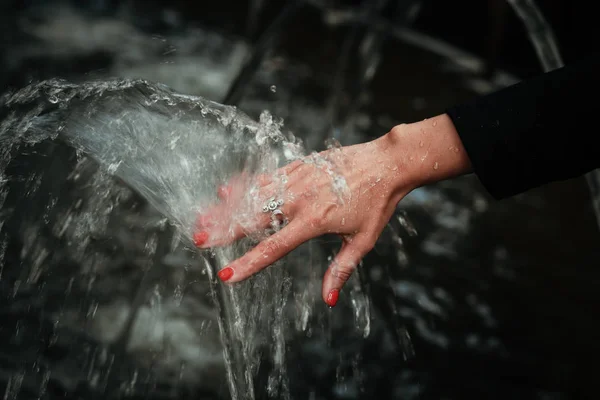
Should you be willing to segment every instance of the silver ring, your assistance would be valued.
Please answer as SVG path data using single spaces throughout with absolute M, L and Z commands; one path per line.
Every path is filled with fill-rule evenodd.
M 271 197 L 266 203 L 261 210 L 265 213 L 271 213 L 271 227 L 276 230 L 284 226 L 288 222 L 283 212 L 279 207 L 283 205 L 284 201 L 281 199 L 276 200 L 275 197 Z
M 275 197 L 271 197 L 263 207 L 262 209 L 264 213 L 273 212 L 277 210 L 279 210 L 277 209 L 285 203 L 282 199 L 276 200 L 275 201 Z

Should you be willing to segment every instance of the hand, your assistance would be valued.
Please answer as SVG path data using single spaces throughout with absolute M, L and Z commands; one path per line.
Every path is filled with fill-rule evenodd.
M 406 125 L 395 128 L 389 133 L 373 141 L 357 145 L 328 150 L 292 163 L 278 170 L 274 175 L 257 177 L 255 182 L 249 183 L 247 177 L 241 176 L 219 189 L 220 204 L 211 208 L 199 218 L 199 232 L 193 237 L 197 246 L 203 248 L 225 245 L 254 232 L 268 228 L 273 221 L 271 213 L 262 209 L 269 199 L 284 200 L 278 208 L 288 223 L 244 255 L 218 272 L 220 279 L 231 283 L 243 280 L 272 264 L 308 240 L 326 234 L 334 233 L 341 236 L 344 243 L 323 277 L 322 295 L 325 302 L 332 307 L 336 304 L 340 290 L 363 258 L 372 248 L 395 210 L 397 203 L 414 188 L 438 173 L 440 161 L 427 160 L 429 154 L 436 157 L 438 146 L 430 145 L 424 148 L 422 140 L 430 137 L 414 123 L 409 130 Z M 233 217 L 244 213 L 238 212 L 248 200 L 248 189 L 252 186 L 256 188 L 250 199 L 250 218 L 234 221 Z M 422 169 L 434 161 L 433 173 L 423 173 Z M 447 139 L 441 146 L 447 148 Z

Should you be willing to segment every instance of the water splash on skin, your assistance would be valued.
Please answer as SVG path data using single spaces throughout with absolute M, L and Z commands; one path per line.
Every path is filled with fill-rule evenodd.
M 319 170 L 325 173 L 330 178 L 332 191 L 337 197 L 337 199 L 341 205 L 345 204 L 346 199 L 350 192 L 349 187 L 338 162 L 336 162 L 341 155 L 342 147 L 339 141 L 333 137 L 325 141 L 326 146 L 330 153 L 322 153 L 312 152 L 309 157 L 305 158 L 304 162 L 313 164 L 318 167 Z

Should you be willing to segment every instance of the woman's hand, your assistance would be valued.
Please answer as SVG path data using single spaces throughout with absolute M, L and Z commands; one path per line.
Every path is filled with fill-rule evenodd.
M 245 179 L 234 180 L 219 189 L 220 204 L 210 209 L 199 218 L 199 231 L 194 238 L 196 245 L 202 248 L 225 245 L 246 235 L 252 231 L 264 229 L 284 218 L 287 224 L 239 258 L 217 273 L 221 280 L 233 283 L 243 280 L 270 265 L 310 239 L 326 234 L 339 234 L 343 240 L 342 247 L 325 274 L 322 289 L 323 300 L 331 307 L 336 304 L 340 290 L 363 258 L 372 248 L 394 212 L 399 201 L 414 188 L 428 181 L 443 179 L 442 174 L 454 171 L 464 172 L 464 160 L 457 169 L 456 159 L 460 151 L 462 159 L 466 157 L 456 134 L 448 139 L 434 141 L 432 135 L 441 129 L 454 128 L 447 115 L 429 121 L 430 133 L 419 125 L 427 122 L 396 127 L 387 134 L 373 141 L 357 145 L 328 150 L 292 163 L 280 169 L 274 175 L 258 177 L 252 197 L 254 206 L 249 224 L 236 222 L 232 219 L 247 194 Z M 276 212 L 263 208 L 273 198 Z M 440 171 L 441 163 L 448 164 Z M 276 179 L 281 175 L 285 180 Z

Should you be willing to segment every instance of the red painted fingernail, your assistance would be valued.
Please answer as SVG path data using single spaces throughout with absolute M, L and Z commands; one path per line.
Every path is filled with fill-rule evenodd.
M 217 190 L 217 196 L 221 199 L 226 199 L 230 196 L 231 192 L 232 191 L 231 186 L 227 185 L 221 185 L 223 186 L 219 186 Z
M 329 307 L 334 307 L 336 304 L 338 300 L 339 295 L 339 291 L 338 289 L 334 289 L 330 291 L 327 297 L 326 302 L 327 303 Z
M 208 233 L 203 231 L 204 232 L 199 232 L 194 234 L 193 237 L 194 244 L 197 246 L 201 246 L 202 245 L 207 241 L 209 236 Z
M 227 281 L 228 280 L 233 276 L 234 272 L 234 270 L 230 267 L 226 267 L 218 272 L 217 274 L 219 278 L 223 281 Z

